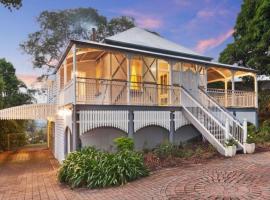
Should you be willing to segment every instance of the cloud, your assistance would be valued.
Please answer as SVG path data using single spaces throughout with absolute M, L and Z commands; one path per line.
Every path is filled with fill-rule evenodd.
M 163 25 L 163 21 L 162 20 L 152 16 L 143 14 L 137 11 L 133 10 L 122 10 L 121 13 L 129 16 L 134 17 L 136 22 L 139 27 L 153 29 L 159 28 Z
M 222 34 L 215 38 L 211 38 L 199 41 L 194 49 L 196 49 L 194 50 L 200 53 L 204 53 L 207 50 L 212 49 L 218 46 L 228 39 L 230 37 L 231 37 L 234 32 L 234 29 L 231 29 L 226 32 L 227 33 Z
M 39 76 L 36 75 L 22 74 L 17 74 L 17 77 L 22 81 L 29 87 L 31 87 L 31 85 L 37 81 L 37 77 Z

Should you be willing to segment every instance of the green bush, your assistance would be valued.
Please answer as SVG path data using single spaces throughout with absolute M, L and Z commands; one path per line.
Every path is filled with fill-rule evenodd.
M 118 151 L 117 153 L 112 153 L 102 152 L 95 149 L 91 147 L 88 147 L 76 152 L 70 153 L 66 159 L 63 163 L 59 171 L 58 177 L 60 182 L 66 183 L 73 187 L 78 187 L 99 188 L 117 185 L 121 185 L 125 183 L 148 175 L 148 169 L 144 165 L 143 158 L 142 154 L 133 151 L 125 150 Z
M 178 150 L 177 146 L 173 145 L 174 144 L 167 142 L 163 142 L 165 143 L 160 144 L 158 147 L 154 149 L 154 153 L 160 158 L 165 158 L 169 156 L 173 156 L 177 154 L 177 150 Z
M 133 151 L 134 149 L 134 141 L 130 138 L 124 137 L 120 137 L 115 139 L 114 140 L 114 144 L 115 142 L 118 151 L 128 150 Z

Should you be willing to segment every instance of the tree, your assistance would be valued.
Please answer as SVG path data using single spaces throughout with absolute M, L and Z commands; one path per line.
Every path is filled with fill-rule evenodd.
M 259 74 L 270 74 L 270 0 L 244 0 L 243 5 L 242 3 L 241 11 L 238 16 L 235 27 L 234 26 L 235 31 L 233 35 L 234 39 L 234 42 L 228 45 L 220 55 L 219 61 L 224 63 L 233 64 L 235 63 L 259 70 Z
M 33 95 L 34 91 L 28 90 L 25 84 L 16 77 L 15 73 L 15 69 L 12 64 L 8 62 L 4 59 L 0 59 L 0 109 L 16 106 L 24 104 L 29 104 L 33 102 Z M 6 143 L 6 138 L 7 140 L 6 134 L 11 133 L 21 133 L 25 131 L 27 122 L 23 120 L 14 120 L 4 121 L 0 120 L 0 149 L 5 149 L 7 144 Z
M 12 10 L 12 8 L 19 9 L 22 5 L 22 0 L 0 0 L 1 5 L 2 4 L 10 10 Z
M 37 31 L 28 35 L 28 39 L 20 45 L 23 50 L 32 57 L 34 68 L 40 68 L 47 69 L 47 74 L 54 68 L 62 53 L 64 48 L 66 47 L 70 39 L 84 40 L 88 40 L 91 38 L 92 28 L 97 28 L 97 38 L 100 42 L 105 37 L 130 28 L 134 26 L 134 19 L 127 17 L 112 18 L 109 22 L 107 18 L 99 14 L 98 11 L 92 8 L 80 8 L 76 9 L 71 9 L 59 11 L 45 11 L 41 13 L 37 19 L 40 29 Z

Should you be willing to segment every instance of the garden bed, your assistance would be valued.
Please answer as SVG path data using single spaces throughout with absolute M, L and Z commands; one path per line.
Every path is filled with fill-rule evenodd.
M 185 145 L 177 146 L 172 146 L 169 144 L 163 144 L 158 147 L 152 151 L 146 152 L 144 154 L 144 162 L 147 167 L 152 171 L 158 170 L 164 168 L 174 167 L 179 166 L 187 166 L 193 164 L 197 164 L 209 162 L 210 160 L 218 158 L 223 160 L 225 157 L 221 155 L 207 142 L 196 141 Z

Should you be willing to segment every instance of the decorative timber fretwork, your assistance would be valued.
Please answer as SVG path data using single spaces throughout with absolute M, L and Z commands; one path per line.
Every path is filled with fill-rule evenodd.
M 112 64 L 111 62 L 112 68 L 112 73 L 111 77 L 114 81 L 114 79 L 119 79 L 126 80 L 127 78 L 127 59 L 125 55 L 120 53 L 111 53 L 112 59 Z
M 155 58 L 146 57 L 142 57 L 143 65 L 144 65 L 143 70 L 144 68 L 143 76 L 143 80 L 149 82 L 157 82 L 156 74 L 153 74 L 153 73 L 151 69 L 155 68 L 153 67 L 157 68 L 157 59 Z M 153 79 L 151 80 L 150 80 L 146 77 L 149 76 Z M 146 58 L 150 60 L 147 62 Z M 157 70 L 156 68 L 155 71 Z
M 118 110 L 110 110 L 112 111 L 104 110 L 82 110 L 84 111 L 79 111 L 79 123 L 80 131 L 79 129 L 80 134 L 83 134 L 87 132 L 96 128 L 103 127 L 113 127 L 122 130 L 127 133 L 128 131 L 128 111 Z
M 135 132 L 144 127 L 150 126 L 151 125 L 155 125 L 160 126 L 170 131 L 170 111 L 134 111 L 134 130 Z

